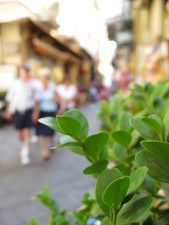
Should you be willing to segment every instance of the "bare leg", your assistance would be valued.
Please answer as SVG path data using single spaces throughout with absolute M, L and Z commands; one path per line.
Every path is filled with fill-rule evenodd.
M 29 128 L 25 128 L 24 130 L 23 128 L 23 143 L 29 147 L 30 145 L 30 129 Z
M 54 136 L 53 135 L 49 137 L 49 144 L 50 144 L 49 148 L 56 146 L 54 144 Z M 52 153 L 56 150 L 51 149 L 50 148 L 50 152 Z
M 53 135 L 49 137 L 49 139 L 50 147 L 54 147 L 54 136 Z
M 24 165 L 26 165 L 30 163 L 29 153 L 30 139 L 30 129 L 28 128 L 24 128 L 21 132 L 23 146 L 22 147 L 21 154 L 20 152 L 21 159 L 21 163 Z
M 22 143 L 23 141 L 23 131 L 21 130 L 17 130 L 16 133 L 18 138 Z
M 42 151 L 42 161 L 43 161 L 49 157 L 49 154 L 47 146 L 47 138 L 45 136 L 41 136 L 40 138 L 40 142 Z

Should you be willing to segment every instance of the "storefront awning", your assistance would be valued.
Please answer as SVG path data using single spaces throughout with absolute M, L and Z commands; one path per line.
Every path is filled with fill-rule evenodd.
M 61 61 L 64 62 L 68 62 L 68 61 L 79 64 L 82 62 L 77 58 L 68 53 L 63 52 L 56 48 L 41 40 L 37 38 L 33 39 L 33 41 L 34 49 L 38 52 L 43 55 L 45 55 L 56 60 L 56 59 Z

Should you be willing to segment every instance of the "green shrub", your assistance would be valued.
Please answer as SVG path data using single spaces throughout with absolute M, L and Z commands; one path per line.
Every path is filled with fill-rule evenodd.
M 54 148 L 65 147 L 70 151 L 85 157 L 91 164 L 91 165 L 83 170 L 84 174 L 93 176 L 96 180 L 95 194 L 87 193 L 82 202 L 84 207 L 76 212 L 70 214 L 75 217 L 75 225 L 87 225 L 88 217 L 93 216 L 100 219 L 102 225 L 108 225 L 151 224 L 156 225 L 160 224 L 167 225 L 169 216 L 169 210 L 164 208 L 168 200 L 169 184 L 168 166 L 169 154 L 169 115 L 168 111 L 169 91 L 169 82 L 160 82 L 155 86 L 149 83 L 142 86 L 136 84 L 127 98 L 120 93 L 113 97 L 108 101 L 101 101 L 97 114 L 99 118 L 102 122 L 100 132 L 88 136 L 89 125 L 85 116 L 79 110 L 74 109 L 64 113 L 63 116 L 56 116 L 56 118 L 46 118 L 40 119 L 40 122 L 65 135 L 60 141 L 60 145 Z M 53 204 L 49 194 L 49 190 L 47 187 L 47 197 L 43 198 L 45 188 L 42 192 L 41 196 L 40 201 L 48 207 L 51 211 L 50 225 L 60 224 L 61 217 L 66 225 L 70 223 L 65 220 L 65 214 L 58 211 L 58 206 L 53 208 Z M 55 216 L 60 219 L 55 220 Z

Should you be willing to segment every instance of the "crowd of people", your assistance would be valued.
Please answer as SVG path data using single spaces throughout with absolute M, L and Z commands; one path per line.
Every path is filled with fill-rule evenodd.
M 41 157 L 40 161 L 45 162 L 50 156 L 50 147 L 54 146 L 54 131 L 46 126 L 38 122 L 39 119 L 45 117 L 54 117 L 58 114 L 62 115 L 65 111 L 76 107 L 76 104 L 78 95 L 76 86 L 73 84 L 71 84 L 69 76 L 66 73 L 63 83 L 56 85 L 51 79 L 51 72 L 49 68 L 45 67 L 41 69 L 37 79 L 32 79 L 29 66 L 23 65 L 19 70 L 19 77 L 15 80 L 10 88 L 7 93 L 6 97 L 7 105 L 5 114 L 6 120 L 12 120 L 14 124 L 18 138 L 21 142 L 21 147 L 20 156 L 22 165 L 28 165 L 30 162 L 30 154 L 31 131 L 34 126 L 36 133 L 39 137 L 41 148 Z
M 38 122 L 39 119 L 45 117 L 54 117 L 57 115 L 62 115 L 66 111 L 78 107 L 78 101 L 80 98 L 80 92 L 75 85 L 71 83 L 70 79 L 69 74 L 65 74 L 64 78 L 62 83 L 58 84 L 54 83 L 51 78 L 52 78 L 51 70 L 46 67 L 42 67 L 37 76 L 32 76 L 33 73 L 27 65 L 22 65 L 19 70 L 19 75 L 17 79 L 13 82 L 6 95 L 6 99 L 7 105 L 5 115 L 6 121 L 12 121 L 16 130 L 17 136 L 21 143 L 21 150 L 20 152 L 21 164 L 26 165 L 30 164 L 30 143 L 39 140 L 41 148 L 41 157 L 40 161 L 44 162 L 49 158 L 51 154 L 50 147 L 54 146 L 54 131 L 48 127 Z M 89 102 L 96 102 L 101 99 L 108 99 L 113 92 L 111 89 L 106 88 L 102 86 L 98 86 L 97 82 L 93 81 L 89 87 Z M 126 90 L 124 89 L 129 85 L 123 85 L 122 89 Z M 32 135 L 32 130 L 34 131 L 34 135 Z M 117 86 L 115 81 L 113 84 Z M 116 78 L 115 75 L 113 82 Z M 127 77 L 127 81 L 128 83 L 128 76 Z

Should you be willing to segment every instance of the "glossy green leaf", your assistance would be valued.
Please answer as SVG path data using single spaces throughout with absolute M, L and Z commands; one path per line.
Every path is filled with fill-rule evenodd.
M 51 199 L 51 207 L 52 211 L 57 212 L 59 212 L 59 204 L 55 199 Z
M 100 173 L 107 168 L 108 162 L 107 160 L 102 160 L 104 161 L 100 161 L 96 163 L 91 166 L 86 168 L 83 172 L 85 174 L 96 174 Z
M 97 181 L 96 188 L 96 197 L 98 204 L 105 214 L 107 216 L 110 218 L 110 207 L 104 203 L 102 198 L 104 193 L 106 189 L 109 185 L 110 184 L 114 181 L 121 177 L 122 177 L 122 175 L 118 169 L 114 168 L 110 170 L 107 169 L 102 172 L 99 177 Z
M 133 170 L 130 176 L 130 185 L 128 191 L 128 193 L 132 193 L 136 192 L 139 187 L 140 187 L 143 182 L 146 175 L 148 171 L 148 168 L 144 166 L 142 167 L 137 168 L 134 172 Z
M 140 137 L 140 134 L 135 130 L 134 130 L 131 135 L 131 141 L 129 147 L 130 148 L 131 148 L 137 144 Z
M 162 158 L 156 155 L 155 155 L 148 151 L 144 150 L 136 154 L 136 159 L 137 163 L 141 166 L 146 166 L 148 169 L 148 174 L 155 179 L 161 182 L 168 183 L 169 183 L 169 172 L 168 174 L 169 168 L 168 159 Z
M 42 202 L 42 203 L 53 211 L 58 212 L 59 208 L 59 203 L 58 205 L 57 201 L 51 199 L 49 185 L 48 187 L 47 185 L 43 187 L 42 191 L 39 192 L 34 199 L 34 200 L 38 200 Z
M 57 132 L 64 133 L 64 131 L 60 128 L 56 119 L 57 118 L 51 117 L 43 117 L 45 118 L 40 118 L 38 121 L 43 124 L 49 127 L 55 131 Z
M 153 141 L 149 140 L 151 141 L 147 140 L 149 141 L 142 141 L 141 144 L 144 148 L 145 149 L 153 154 L 159 156 L 157 157 L 163 158 L 168 160 L 169 158 L 169 143 L 164 142 L 160 141 Z
M 70 224 L 65 218 L 65 216 L 60 214 L 56 214 L 55 216 L 51 217 L 48 223 L 48 224 L 55 225 L 70 225 Z
M 85 116 L 77 109 L 72 109 L 70 110 L 65 112 L 64 115 L 65 116 L 70 117 L 76 120 L 81 124 L 81 128 L 80 137 L 82 141 L 85 141 L 88 135 L 89 125 L 88 127 L 88 122 Z
M 149 117 L 143 117 L 141 120 L 155 133 L 157 133 L 159 138 L 162 138 L 162 124 L 158 122 L 158 121 L 153 118 Z
M 52 149 L 56 149 L 64 147 L 70 148 L 68 147 L 78 147 L 82 149 L 82 143 L 80 142 L 78 142 L 70 136 L 66 135 L 60 138 L 60 140 L 61 144 L 57 146 L 50 148 Z
M 110 219 L 107 217 L 106 217 L 101 221 L 101 225 L 111 225 Z
M 121 213 L 124 209 L 125 211 L 125 208 L 130 206 L 131 204 L 137 200 L 137 195 L 135 194 L 130 194 L 130 196 L 128 195 L 127 194 L 122 203 L 123 207 L 120 209 Z M 126 200 L 127 199 L 129 200 Z
M 150 196 L 142 198 L 138 200 L 137 200 L 131 204 L 127 207 L 122 208 L 122 209 L 119 213 L 117 217 L 117 224 L 120 225 L 127 225 L 131 223 L 140 217 L 148 211 L 152 205 L 153 201 L 153 198 Z
M 157 121 L 160 125 L 162 127 L 163 124 L 161 119 L 158 115 L 154 114 L 152 114 L 148 116 L 150 117 L 148 118 L 151 118 Z
M 68 149 L 68 150 L 76 154 L 83 155 L 81 156 L 86 156 L 86 153 L 84 152 L 82 147 L 78 146 L 70 146 L 66 148 Z
M 114 167 L 117 168 L 119 170 L 120 170 L 121 173 L 125 176 L 129 176 L 131 171 L 131 170 L 130 166 L 125 163 L 121 163 L 119 164 L 118 164 Z
M 68 135 L 65 135 L 60 138 L 60 143 L 63 144 L 69 142 L 77 142 L 77 140 Z
M 137 152 L 136 159 L 139 165 L 144 165 L 148 167 L 148 174 L 157 180 L 162 182 L 169 183 L 169 172 L 168 174 L 169 168 L 169 163 L 168 165 L 169 159 L 169 143 L 158 141 L 144 141 L 140 144 L 144 147 L 145 151 L 142 151 L 138 153 Z
M 152 140 L 156 139 L 156 134 L 150 130 L 148 126 L 142 121 L 141 122 L 141 118 L 137 117 L 130 120 L 130 122 L 132 127 L 139 132 L 139 133 L 143 138 Z
M 95 158 L 97 158 L 103 151 L 108 141 L 108 134 L 104 132 L 100 132 L 100 133 L 89 136 L 86 140 L 83 146 L 84 147 L 84 151 L 91 156 Z
M 117 210 L 119 207 L 121 203 L 125 197 L 127 193 L 130 183 L 130 178 L 128 177 L 122 177 L 112 182 L 106 189 L 103 195 L 103 200 L 109 207 L 115 209 L 113 210 Z
M 169 109 L 168 109 L 165 114 L 163 120 L 163 122 L 165 126 L 165 138 L 166 140 L 169 134 Z
M 121 116 L 120 121 L 120 129 L 124 130 L 129 131 L 130 127 L 131 127 L 130 123 L 130 119 L 134 116 L 129 112 L 126 112 Z
M 65 147 L 82 147 L 82 144 L 79 142 L 66 142 L 68 143 L 61 144 L 57 146 L 51 148 L 51 149 L 55 149 Z
M 157 191 L 157 184 L 156 186 L 157 183 L 158 182 L 147 174 L 142 184 L 143 188 L 147 190 L 148 192 L 152 194 L 152 193 L 156 193 Z
M 61 147 L 65 147 L 70 151 L 77 154 L 86 156 L 86 154 L 83 149 L 82 146 L 82 144 L 71 137 L 67 135 L 63 136 L 60 140 L 61 144 L 62 145 L 56 146 L 57 148 Z
M 123 160 L 126 156 L 126 152 L 124 148 L 121 146 L 123 145 L 121 145 L 116 142 L 113 144 L 113 148 L 115 156 L 117 156 L 118 161 L 119 160 Z
M 118 131 L 116 131 L 112 133 L 112 138 L 121 145 L 125 148 L 127 149 L 128 146 L 131 140 L 131 136 L 129 132 L 122 130 Z
M 75 138 L 76 139 L 80 140 L 81 125 L 80 124 L 77 120 L 70 118 L 72 117 L 61 116 L 57 116 L 56 119 L 61 130 L 63 130 L 65 134 L 69 135 Z
M 41 191 L 36 195 L 37 199 L 38 199 L 44 203 L 45 203 L 49 200 L 47 199 L 50 199 L 50 192 L 49 185 L 48 187 L 47 185 L 43 187 L 42 191 Z
M 134 197 L 135 193 L 129 193 L 131 194 L 127 194 L 123 200 L 121 204 L 121 208 L 123 205 L 129 204 L 127 203 L 130 203 L 131 199 Z

